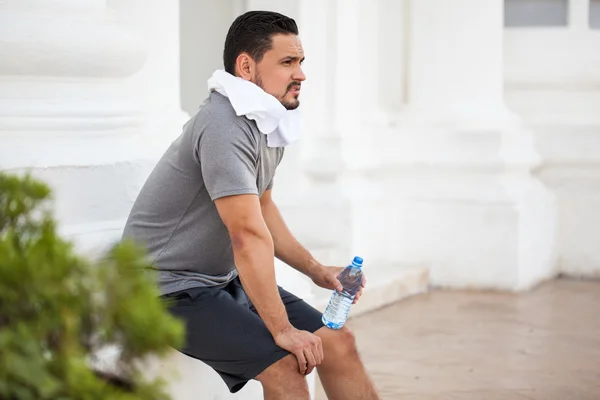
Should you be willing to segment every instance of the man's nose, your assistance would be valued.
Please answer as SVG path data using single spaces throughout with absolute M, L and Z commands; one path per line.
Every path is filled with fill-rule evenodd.
M 301 66 L 299 66 L 295 71 L 293 75 L 292 79 L 296 81 L 305 81 L 306 79 L 306 77 L 303 71 Z

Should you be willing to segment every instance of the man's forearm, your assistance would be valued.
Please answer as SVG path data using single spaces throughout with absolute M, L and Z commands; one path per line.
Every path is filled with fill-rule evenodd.
M 285 308 L 278 292 L 273 261 L 273 242 L 265 228 L 264 232 L 250 233 L 244 233 L 241 238 L 232 238 L 232 243 L 235 262 L 239 276 L 245 291 L 255 307 L 259 315 L 272 335 L 275 336 L 291 326 Z
M 262 206 L 263 217 L 265 221 L 273 239 L 275 256 L 288 265 L 312 278 L 323 266 L 314 259 L 310 253 L 297 241 L 285 223 L 275 203 L 271 201 Z

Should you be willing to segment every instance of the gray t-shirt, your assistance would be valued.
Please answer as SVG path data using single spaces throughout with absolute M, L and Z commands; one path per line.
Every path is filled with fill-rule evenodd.
M 132 239 L 145 246 L 158 273 L 158 280 L 162 294 L 203 286 L 223 286 L 237 276 L 229 234 L 218 213 L 213 201 L 221 197 L 240 194 L 255 194 L 260 196 L 271 187 L 276 168 L 283 157 L 284 148 L 267 148 L 266 136 L 259 131 L 255 122 L 243 116 L 237 117 L 228 99 L 217 92 L 212 92 L 194 117 L 184 125 L 183 132 L 171 145 L 157 164 L 138 195 L 125 226 L 123 237 Z

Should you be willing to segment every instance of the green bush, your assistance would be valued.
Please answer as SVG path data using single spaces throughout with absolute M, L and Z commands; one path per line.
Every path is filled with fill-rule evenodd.
M 135 367 L 148 356 L 165 354 L 170 348 L 178 346 L 183 338 L 183 325 L 168 313 L 165 305 L 158 297 L 158 290 L 148 271 L 150 265 L 141 249 L 128 242 L 117 243 L 102 259 L 91 262 L 77 255 L 69 242 L 59 237 L 49 208 L 50 190 L 46 185 L 28 176 L 21 177 L 0 172 L 0 400 L 34 400 L 55 399 L 66 400 L 99 399 L 105 400 L 166 399 L 162 381 L 145 379 Z M 93 369 L 94 354 L 106 346 L 116 346 L 121 349 L 116 366 L 118 374 L 113 375 Z

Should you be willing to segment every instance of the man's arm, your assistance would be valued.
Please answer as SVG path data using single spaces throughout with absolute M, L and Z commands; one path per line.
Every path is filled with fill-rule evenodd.
M 245 291 L 255 307 L 259 315 L 272 335 L 277 345 L 291 352 L 298 358 L 300 373 L 310 373 L 315 366 L 320 364 L 323 358 L 323 353 L 320 338 L 308 332 L 296 330 L 289 321 L 285 308 L 279 294 L 274 269 L 274 247 L 271 235 L 262 216 L 258 196 L 250 194 L 220 197 L 214 201 L 218 212 L 230 235 L 236 268 Z
M 229 232 L 232 244 L 235 264 L 241 281 L 244 288 L 270 332 L 278 334 L 291 326 L 284 307 L 278 292 L 275 276 L 273 258 L 274 251 L 272 238 L 261 216 L 258 212 L 258 197 L 254 195 L 239 195 L 220 198 L 214 201 L 220 215 Z
M 271 195 L 271 190 L 266 190 L 260 199 L 261 208 L 264 220 L 273 238 L 275 256 L 282 261 L 293 268 L 303 273 L 312 279 L 317 279 L 324 271 L 324 266 L 314 259 L 310 252 L 301 245 L 293 235 L 285 223 L 276 205 L 273 201 Z
M 324 266 L 314 259 L 310 253 L 297 241 L 285 223 L 276 205 L 273 201 L 271 195 L 271 190 L 266 190 L 260 199 L 261 209 L 264 220 L 273 238 L 275 255 L 279 259 L 288 265 L 308 276 L 317 285 L 326 289 L 335 289 L 342 292 L 343 287 L 338 278 L 344 267 L 330 266 Z M 354 304 L 359 300 L 363 293 L 363 289 L 366 285 L 366 276 L 363 274 L 362 284 L 353 301 Z

